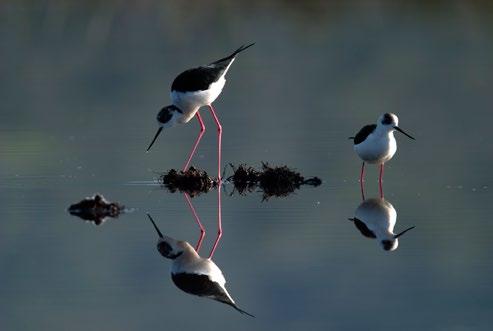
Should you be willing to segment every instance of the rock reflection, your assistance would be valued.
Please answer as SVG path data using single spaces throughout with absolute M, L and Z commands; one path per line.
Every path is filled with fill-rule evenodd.
M 354 218 L 349 218 L 364 237 L 375 239 L 379 242 L 384 250 L 389 251 L 395 251 L 399 245 L 398 238 L 408 231 L 414 228 L 414 226 L 410 227 L 403 231 L 397 234 L 394 234 L 394 228 L 396 223 L 397 213 L 392 204 L 388 201 L 382 198 L 371 198 L 363 201 L 356 209 Z
M 99 194 L 95 194 L 94 196 L 86 198 L 75 204 L 73 204 L 68 208 L 68 212 L 72 215 L 77 216 L 84 220 L 93 222 L 96 225 L 100 225 L 104 223 L 108 218 L 117 218 L 120 214 L 124 212 L 124 206 L 118 203 L 114 202 L 110 202 L 106 200 L 103 196 Z
M 176 240 L 170 237 L 163 235 L 150 215 L 147 215 L 153 225 L 159 237 L 157 244 L 157 248 L 160 254 L 164 257 L 172 260 L 171 273 L 171 277 L 174 284 L 183 291 L 190 294 L 211 299 L 228 305 L 232 307 L 243 314 L 253 317 L 254 316 L 238 307 L 226 289 L 225 285 L 226 281 L 221 271 L 213 261 L 209 258 L 202 258 L 192 246 L 188 242 Z

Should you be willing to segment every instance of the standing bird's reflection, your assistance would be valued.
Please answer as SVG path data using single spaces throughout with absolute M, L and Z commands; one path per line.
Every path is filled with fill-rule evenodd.
M 397 234 L 393 232 L 396 223 L 397 213 L 391 203 L 384 199 L 374 198 L 370 198 L 362 202 L 355 211 L 355 218 L 349 218 L 349 220 L 353 222 L 362 235 L 369 238 L 377 239 L 381 244 L 385 251 L 392 251 L 398 248 L 398 238 L 408 231 L 414 228 L 413 226 Z
M 225 287 L 226 281 L 221 271 L 213 261 L 209 258 L 204 258 L 200 257 L 193 247 L 187 241 L 179 241 L 167 236 L 163 235 L 149 214 L 148 215 L 150 221 L 151 221 L 159 236 L 157 247 L 160 254 L 166 258 L 173 260 L 171 271 L 172 280 L 177 287 L 187 293 L 212 299 L 229 305 L 243 314 L 253 317 L 254 316 L 239 308 L 227 291 Z

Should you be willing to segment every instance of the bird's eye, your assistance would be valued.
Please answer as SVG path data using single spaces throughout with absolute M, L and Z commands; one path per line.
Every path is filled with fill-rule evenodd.
M 392 249 L 393 245 L 393 242 L 389 240 L 382 240 L 382 245 L 384 249 L 385 250 L 387 251 Z
M 164 257 L 168 257 L 172 251 L 172 247 L 167 243 L 163 241 L 161 242 L 159 242 L 157 246 L 158 250 Z
M 381 124 L 382 123 L 384 125 L 388 125 L 392 124 L 393 120 L 392 116 L 388 113 L 384 114 Z

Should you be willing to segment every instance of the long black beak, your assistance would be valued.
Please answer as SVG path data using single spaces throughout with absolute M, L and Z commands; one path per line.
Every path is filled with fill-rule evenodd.
M 146 151 L 147 152 L 148 152 L 154 143 L 161 132 L 163 128 L 164 127 L 159 127 L 159 128 L 152 141 Z
M 150 215 L 150 214 L 147 213 L 147 215 L 149 219 L 152 223 L 158 234 L 160 238 L 163 238 L 163 236 L 159 229 Z
M 411 139 L 415 140 L 415 138 L 405 132 L 400 128 L 398 126 L 394 126 L 394 129 L 402 133 Z
M 413 226 L 409 228 L 394 236 L 395 240 L 396 239 L 401 236 L 405 233 L 415 228 L 415 226 Z

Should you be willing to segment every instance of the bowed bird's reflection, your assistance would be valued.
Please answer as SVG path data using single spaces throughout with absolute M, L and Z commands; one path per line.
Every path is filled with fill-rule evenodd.
M 381 243 L 383 249 L 387 251 L 392 251 L 397 249 L 398 245 L 398 238 L 408 231 L 414 228 L 413 226 L 397 234 L 394 234 L 394 228 L 396 223 L 397 213 L 391 203 L 384 199 L 378 198 L 371 198 L 363 201 L 356 209 L 354 218 L 349 218 L 364 237 L 376 239 Z
M 209 258 L 202 258 L 188 242 L 176 240 L 170 237 L 163 235 L 149 214 L 147 216 L 152 223 L 159 236 L 157 247 L 160 254 L 165 257 L 172 260 L 171 273 L 172 280 L 178 288 L 187 293 L 198 296 L 212 299 L 231 306 L 243 314 L 253 317 L 254 316 L 239 308 L 226 289 L 225 286 L 226 281 L 221 271 L 213 261 Z

